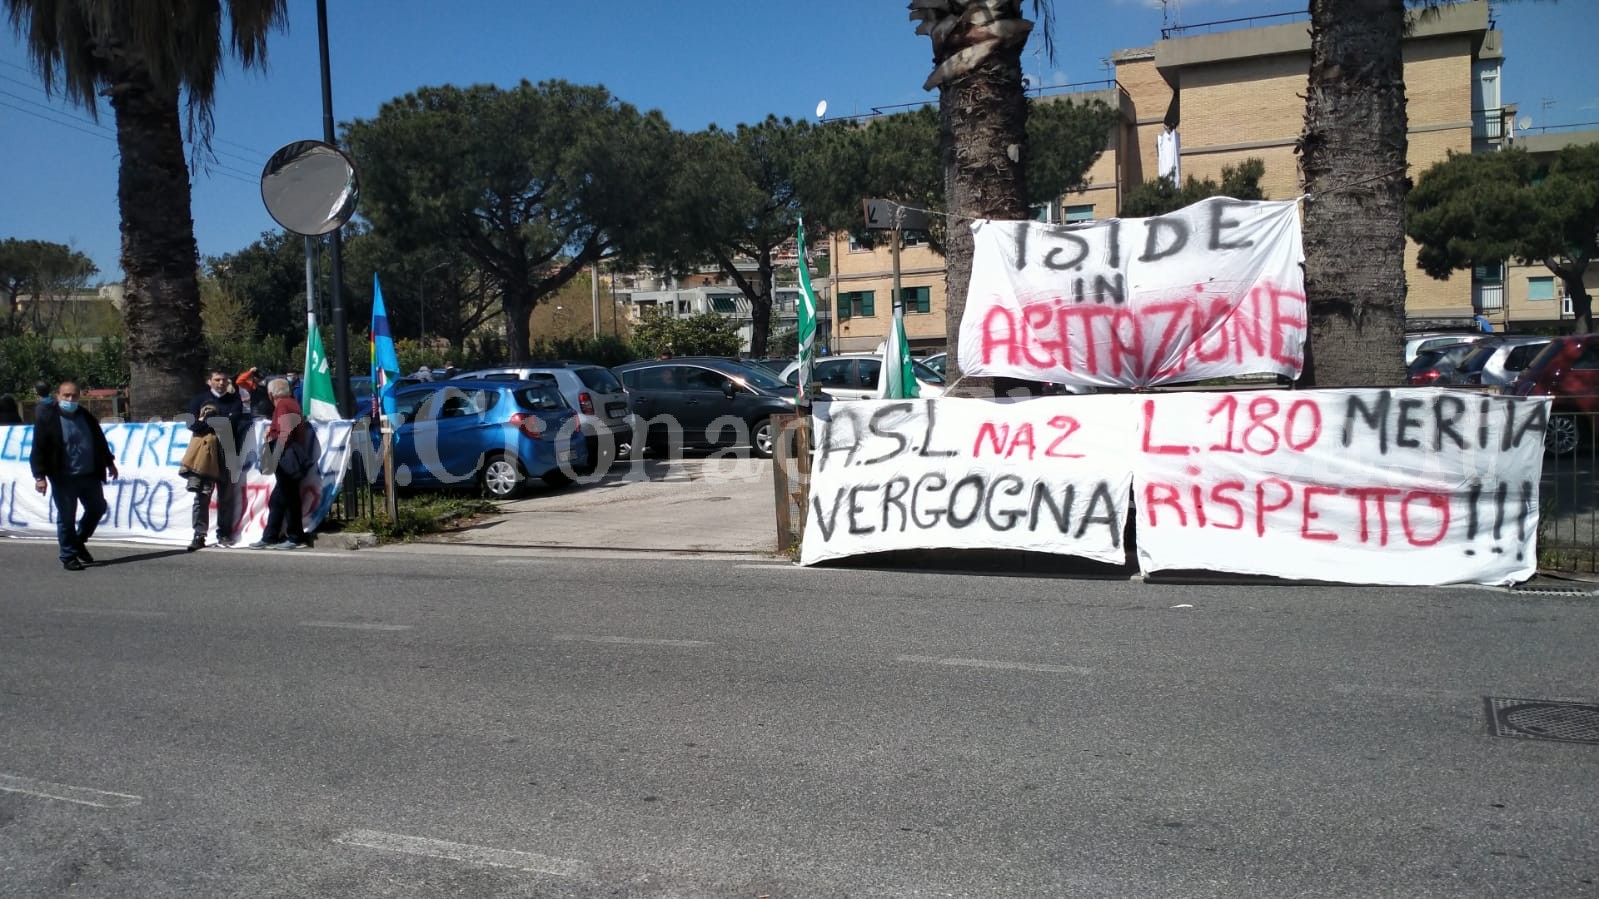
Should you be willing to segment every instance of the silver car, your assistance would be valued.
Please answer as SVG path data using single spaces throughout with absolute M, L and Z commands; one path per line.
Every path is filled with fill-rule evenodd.
M 1477 386 L 1504 386 L 1514 379 L 1553 339 L 1547 336 L 1512 337 L 1506 336 L 1490 336 L 1478 342 L 1474 350 L 1459 363 L 1453 383 Z
M 589 363 L 559 362 L 516 367 L 489 368 L 458 374 L 458 379 L 503 380 L 553 380 L 566 400 L 577 413 L 580 429 L 587 442 L 589 465 L 599 466 L 614 458 L 626 457 L 631 453 L 633 438 L 628 394 L 620 381 L 609 368 Z

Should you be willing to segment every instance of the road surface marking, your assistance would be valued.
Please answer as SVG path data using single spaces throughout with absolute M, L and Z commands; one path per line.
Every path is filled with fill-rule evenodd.
M 393 631 L 411 630 L 414 626 L 404 625 L 323 621 L 300 621 L 300 626 L 310 627 L 335 628 L 358 630 Z
M 51 612 L 72 614 L 107 615 L 123 617 L 146 618 L 166 617 L 168 613 L 163 612 L 120 609 L 78 608 L 55 608 Z
M 17 793 L 102 808 L 120 808 L 138 805 L 143 799 L 139 796 L 54 783 L 17 776 L 0 774 L 0 791 Z
M 530 853 L 367 830 L 353 830 L 333 839 L 337 843 L 397 853 L 453 860 L 564 877 L 576 877 L 584 867 L 582 862 Z
M 638 645 L 654 645 L 688 647 L 709 646 L 715 644 L 704 641 L 669 639 L 637 638 L 618 636 L 571 634 L 559 634 L 554 636 L 554 640 L 611 644 Z
M 944 658 L 928 656 L 901 655 L 896 657 L 896 661 L 904 662 L 934 664 L 949 666 L 969 667 L 993 669 L 1030 671 L 1054 673 L 1089 674 L 1092 669 L 1085 667 L 1013 662 L 977 659 L 957 658 Z

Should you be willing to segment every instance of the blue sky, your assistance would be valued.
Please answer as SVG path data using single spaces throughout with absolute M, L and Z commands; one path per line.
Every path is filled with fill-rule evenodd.
M 427 0 L 331 2 L 329 14 L 334 110 L 338 121 L 374 116 L 383 102 L 426 85 L 558 79 L 604 85 L 616 96 L 643 109 L 658 108 L 682 131 L 757 121 L 768 114 L 809 118 L 823 98 L 832 117 L 934 98 L 919 89 L 930 68 L 930 43 L 914 33 L 903 0 L 812 0 L 798 5 L 764 0 L 621 0 L 594 2 L 546 0 L 480 0 L 449 4 Z M 108 110 L 95 125 L 82 112 L 44 95 L 30 62 L 7 29 L 0 37 L 0 236 L 65 242 L 90 255 L 106 279 L 118 278 L 117 158 Z M 260 202 L 257 178 L 268 155 L 287 141 L 322 137 L 314 0 L 289 0 L 289 30 L 272 35 L 267 72 L 243 72 L 230 63 L 218 91 L 213 161 L 195 178 L 193 208 L 201 256 L 235 252 L 275 226 Z M 1599 4 L 1594 0 L 1518 1 L 1493 6 L 1505 43 L 1504 95 L 1538 126 L 1599 122 Z M 1066 84 L 1106 79 L 1106 59 L 1114 51 L 1158 41 L 1164 18 L 1187 24 L 1306 9 L 1303 0 L 1185 0 L 1166 12 L 1151 2 L 1057 0 L 1056 55 L 1046 60 L 1036 35 L 1025 57 L 1026 72 L 1040 84 Z

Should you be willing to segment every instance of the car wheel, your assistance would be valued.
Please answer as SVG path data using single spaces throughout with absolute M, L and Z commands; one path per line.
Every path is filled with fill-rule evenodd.
M 760 458 L 771 458 L 773 454 L 774 433 L 771 420 L 769 417 L 754 423 L 751 428 L 751 446 L 753 455 Z
M 506 499 L 515 496 L 521 488 L 525 478 L 518 460 L 508 455 L 498 454 L 487 458 L 480 473 L 481 482 L 485 493 L 490 497 L 496 499 Z
M 1565 414 L 1556 414 L 1551 416 L 1546 429 L 1545 448 L 1547 453 L 1558 456 L 1566 455 L 1575 452 L 1580 442 L 1579 424 L 1576 416 Z

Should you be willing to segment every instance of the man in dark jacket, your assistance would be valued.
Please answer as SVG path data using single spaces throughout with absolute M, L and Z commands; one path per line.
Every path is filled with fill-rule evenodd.
M 216 545 L 224 548 L 233 546 L 238 494 L 234 487 L 233 468 L 237 463 L 245 431 L 250 425 L 251 413 L 244 405 L 227 371 L 217 369 L 210 372 L 207 388 L 192 399 L 189 407 L 191 440 L 198 440 L 215 433 L 219 439 L 222 464 L 218 480 L 197 476 L 190 477 L 188 489 L 194 493 L 192 519 L 194 536 L 187 549 L 192 552 L 205 546 L 205 538 L 209 525 L 211 498 L 215 495 L 217 503 Z
M 30 461 L 38 492 L 45 495 L 48 484 L 55 505 L 60 559 L 65 570 L 80 571 L 93 560 L 85 545 L 107 509 L 102 483 L 118 475 L 113 455 L 97 417 L 79 405 L 80 395 L 77 384 L 67 380 L 57 388 L 56 401 L 37 415 Z M 83 510 L 82 523 L 76 521 L 80 503 Z

